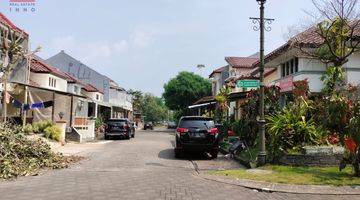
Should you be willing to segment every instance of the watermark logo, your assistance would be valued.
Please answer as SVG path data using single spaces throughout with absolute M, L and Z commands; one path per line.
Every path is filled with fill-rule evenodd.
M 21 13 L 32 13 L 36 12 L 36 0 L 9 0 L 9 6 L 10 12 Z

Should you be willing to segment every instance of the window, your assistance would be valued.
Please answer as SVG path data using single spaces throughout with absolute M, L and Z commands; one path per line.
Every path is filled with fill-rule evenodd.
M 297 58 L 295 58 L 295 73 L 298 72 L 299 59 Z
M 56 79 L 55 79 L 51 77 L 49 77 L 49 87 L 57 88 L 56 87 Z
M 282 76 L 283 77 L 287 76 L 286 75 L 286 66 L 287 65 L 283 64 L 281 66 L 282 70 L 281 68 Z
M 100 97 L 99 94 L 96 94 L 96 100 L 99 100 Z
M 299 70 L 299 62 L 298 58 L 294 58 L 286 62 L 281 64 L 281 76 L 284 77 L 297 73 Z
M 290 75 L 290 66 L 289 62 L 286 62 L 286 76 Z

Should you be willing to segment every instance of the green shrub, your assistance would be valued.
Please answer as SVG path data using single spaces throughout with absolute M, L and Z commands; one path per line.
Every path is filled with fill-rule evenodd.
M 52 139 L 56 141 L 60 141 L 61 139 L 61 129 L 55 125 L 54 125 L 47 127 L 44 131 L 44 136 L 47 138 Z
M 95 128 L 97 129 L 103 126 L 104 124 L 104 118 L 101 116 L 100 116 L 96 118 L 95 121 Z
M 33 129 L 34 133 L 43 133 L 45 129 L 49 127 L 55 125 L 50 121 L 41 121 L 37 122 L 34 122 L 33 125 Z
M 305 145 L 314 145 L 318 144 L 320 140 L 322 135 L 322 131 L 318 129 L 313 119 L 313 118 L 307 116 L 309 111 L 311 108 L 308 103 L 308 102 L 303 99 L 302 98 L 299 102 L 286 106 L 283 111 L 277 114 L 268 116 L 267 119 L 267 127 L 269 134 L 269 150 L 274 157 L 276 157 L 293 149 L 301 147 Z
M 24 133 L 29 134 L 34 133 L 33 128 L 34 127 L 30 124 L 26 124 L 26 125 L 23 129 Z

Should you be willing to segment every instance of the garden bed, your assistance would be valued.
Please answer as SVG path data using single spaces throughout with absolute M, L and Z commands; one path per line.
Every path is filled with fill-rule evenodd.
M 253 172 L 253 170 L 239 169 L 235 170 L 213 171 L 207 172 L 211 175 L 217 175 L 230 177 L 236 179 L 243 179 L 273 183 L 295 184 L 300 185 L 323 185 L 346 186 L 360 186 L 360 178 L 355 177 L 353 176 L 351 168 L 347 168 L 341 172 L 339 171 L 338 167 L 299 167 L 281 166 L 269 165 L 259 168 Z

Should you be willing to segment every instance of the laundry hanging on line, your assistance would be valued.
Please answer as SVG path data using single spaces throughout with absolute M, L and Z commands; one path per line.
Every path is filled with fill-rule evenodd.
M 51 107 L 55 104 L 54 103 L 53 101 L 48 101 L 44 102 L 38 102 L 31 104 L 24 104 L 24 110 L 35 109 L 42 109 L 46 108 Z
M 30 108 L 33 109 L 40 109 L 44 108 L 44 103 L 42 102 L 37 102 L 39 103 L 34 103 L 30 105 Z
M 51 107 L 54 105 L 54 101 L 37 102 L 32 104 L 23 104 L 23 103 L 19 101 L 14 98 L 12 98 L 12 106 L 16 108 L 20 108 L 24 110 L 25 111 L 32 109 L 42 109 L 46 108 Z
M 19 101 L 15 99 L 13 99 L 12 102 L 13 107 L 18 108 L 22 108 L 22 103 Z

